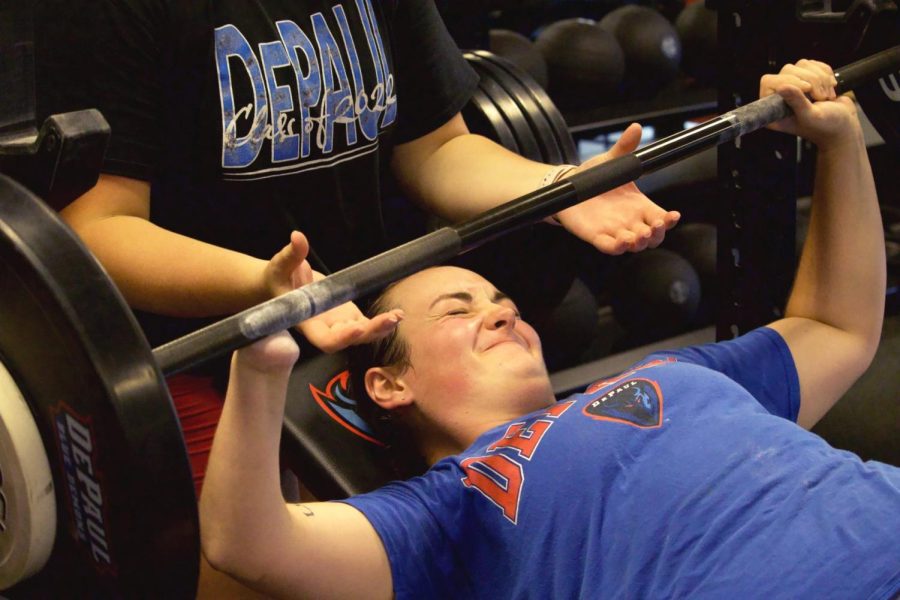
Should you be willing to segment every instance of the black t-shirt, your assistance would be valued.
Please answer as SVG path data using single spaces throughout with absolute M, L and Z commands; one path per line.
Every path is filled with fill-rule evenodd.
M 306 233 L 322 269 L 339 269 L 385 248 L 379 193 L 393 146 L 428 133 L 446 122 L 464 106 L 477 80 L 446 31 L 431 0 L 120 0 L 91 4 L 89 14 L 74 17 L 91 30 L 78 38 L 94 47 L 84 69 L 56 69 L 50 89 L 61 96 L 60 85 L 73 85 L 69 109 L 87 105 L 98 107 L 112 126 L 104 172 L 151 182 L 151 220 L 164 228 L 267 260 L 285 244 L 292 228 Z M 207 321 L 137 314 L 153 346 L 196 330 Z

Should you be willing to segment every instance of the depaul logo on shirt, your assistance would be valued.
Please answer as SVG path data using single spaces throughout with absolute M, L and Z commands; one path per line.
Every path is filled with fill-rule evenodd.
M 222 113 L 222 167 L 235 179 L 270 177 L 330 166 L 352 154 L 363 154 L 375 150 L 378 131 L 395 122 L 397 109 L 393 75 L 390 71 L 382 39 L 370 0 L 355 0 L 352 18 L 340 3 L 332 8 L 338 31 L 334 32 L 322 12 L 312 14 L 306 30 L 293 21 L 283 20 L 275 23 L 280 38 L 257 45 L 258 57 L 253 46 L 234 24 L 223 25 L 215 30 L 215 54 Z M 240 79 L 249 79 L 252 90 L 252 102 L 236 107 L 234 84 L 238 75 L 232 68 L 243 69 Z M 270 142 L 271 164 L 256 170 L 248 169 L 259 157 L 266 141 Z M 334 150 L 336 124 L 344 130 L 347 149 L 328 157 Z M 365 40 L 354 40 L 349 18 L 358 19 L 365 34 Z M 294 76 L 291 85 L 278 85 L 275 73 L 289 70 Z M 363 60 L 370 61 L 375 80 L 364 81 Z M 326 159 L 304 161 L 315 150 Z
M 597 420 L 617 422 L 643 428 L 659 428 L 662 424 L 663 400 L 662 393 L 657 383 L 649 379 L 635 378 L 618 385 L 584 407 L 583 413 L 587 416 Z

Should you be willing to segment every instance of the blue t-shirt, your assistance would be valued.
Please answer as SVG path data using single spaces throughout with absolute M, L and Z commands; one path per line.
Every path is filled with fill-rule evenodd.
M 764 327 L 736 340 L 653 355 L 617 377 L 601 381 L 551 407 L 486 432 L 463 454 L 441 460 L 423 476 L 345 501 L 364 513 L 381 536 L 391 563 L 394 590 L 398 598 L 748 598 L 889 598 L 900 589 L 900 469 L 837 450 L 794 423 L 799 407 L 799 384 L 790 351 L 778 333 Z

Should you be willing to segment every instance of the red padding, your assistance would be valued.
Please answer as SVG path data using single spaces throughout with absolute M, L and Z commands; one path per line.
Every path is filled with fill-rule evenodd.
M 224 397 L 215 389 L 212 378 L 181 374 L 169 378 L 167 382 L 181 425 L 187 448 L 196 492 L 199 497 L 216 428 L 222 412 Z

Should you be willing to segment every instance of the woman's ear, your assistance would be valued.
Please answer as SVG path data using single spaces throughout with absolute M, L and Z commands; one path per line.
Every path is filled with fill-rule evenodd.
M 371 367 L 366 373 L 364 379 L 366 390 L 375 403 L 385 410 L 392 410 L 412 404 L 413 400 L 412 394 L 401 373 L 397 373 L 389 367 Z

